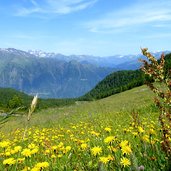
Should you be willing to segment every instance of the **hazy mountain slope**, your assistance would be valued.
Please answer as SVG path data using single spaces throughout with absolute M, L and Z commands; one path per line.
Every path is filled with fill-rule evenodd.
M 25 52 L 14 49 L 10 49 L 2 50 L 1 48 L 0 55 L 0 87 L 11 87 L 20 90 L 29 94 L 33 94 L 38 93 L 42 97 L 60 98 L 69 97 L 76 97 L 80 96 L 84 94 L 91 89 L 101 80 L 114 69 L 104 68 L 99 67 L 89 64 L 82 64 L 76 61 L 70 61 L 68 62 L 56 59 L 57 58 L 39 58 Z

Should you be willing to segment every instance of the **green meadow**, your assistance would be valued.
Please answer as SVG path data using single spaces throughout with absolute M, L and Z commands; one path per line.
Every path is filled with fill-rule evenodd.
M 1 163 L 0 166 L 1 170 L 16 171 L 16 170 L 27 171 L 27 170 L 36 171 L 41 170 L 48 171 L 76 170 L 74 171 L 87 170 L 99 170 L 103 171 L 114 170 L 169 170 L 168 164 L 168 160 L 161 148 L 161 129 L 158 120 L 159 112 L 153 103 L 154 94 L 144 85 L 103 99 L 89 102 L 79 101 L 75 102 L 75 104 L 68 106 L 46 109 L 32 113 L 30 121 L 27 123 L 27 115 L 17 116 L 12 117 L 1 129 L 0 156 Z

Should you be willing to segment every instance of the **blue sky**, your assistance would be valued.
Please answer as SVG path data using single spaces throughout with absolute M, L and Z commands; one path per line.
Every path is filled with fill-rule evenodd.
M 171 1 L 169 0 L 0 0 L 0 48 L 6 48 L 11 47 L 24 50 L 44 50 L 42 51 L 61 53 L 66 55 L 77 54 L 83 54 L 99 56 L 109 56 L 117 54 L 136 54 L 140 53 L 140 47 L 148 47 L 150 51 L 156 51 L 171 50 Z

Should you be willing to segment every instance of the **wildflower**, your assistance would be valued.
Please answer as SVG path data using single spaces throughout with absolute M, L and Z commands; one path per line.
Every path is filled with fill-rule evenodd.
M 156 134 L 155 130 L 151 128 L 149 131 L 149 132 L 151 135 Z
M 112 142 L 113 140 L 114 142 L 115 137 L 113 136 L 109 136 L 103 140 L 105 141 L 103 142 L 107 143 L 107 144 Z
M 46 155 L 50 153 L 50 150 L 48 149 L 46 149 L 45 152 Z
M 16 163 L 16 160 L 13 158 L 7 158 L 9 159 L 5 159 L 3 162 L 3 165 L 12 165 Z
M 109 157 L 107 157 L 109 161 L 113 161 L 114 159 L 115 158 L 110 155 L 107 156 Z
M 26 158 L 19 158 L 17 159 L 18 163 L 22 163 L 25 159 Z
M 101 162 L 104 164 L 107 164 L 109 162 L 109 158 L 107 157 L 100 157 L 99 160 Z
M 26 149 L 28 148 L 24 149 L 21 153 L 23 156 L 27 157 L 31 157 L 31 153 L 32 154 L 30 149 Z
M 123 154 L 131 154 L 132 151 L 130 146 L 128 145 L 124 145 L 126 146 L 122 146 L 121 150 Z
M 55 158 L 57 157 L 53 154 L 52 153 L 51 158 L 55 159 L 53 158 Z
M 128 145 L 128 141 L 126 140 L 125 140 L 120 143 L 120 147 L 124 147 L 124 146 Z
M 107 127 L 104 129 L 106 132 L 111 132 L 111 128 Z
M 84 144 L 81 144 L 81 149 L 84 150 L 87 148 L 87 144 L 86 143 L 82 143 Z
M 71 150 L 71 146 L 66 146 L 65 151 L 66 149 L 66 153 L 70 151 Z
M 39 149 L 37 148 L 35 148 L 31 150 L 31 154 L 36 154 L 37 153 Z
M 97 136 L 97 138 L 100 134 L 100 133 L 93 131 L 91 131 L 91 134 Z
M 132 132 L 133 135 L 136 136 L 139 134 L 136 132 Z
M 93 147 L 91 150 L 91 153 L 95 156 L 100 154 L 101 152 L 102 154 L 102 148 L 98 146 L 97 147 Z
M 143 133 L 144 131 L 144 129 L 140 126 L 138 126 L 138 131 L 139 133 Z
M 117 147 L 109 146 L 108 147 L 112 152 L 116 152 L 118 150 Z
M 41 169 L 49 167 L 49 163 L 47 162 L 40 162 L 42 163 L 38 163 L 34 166 Z
M 58 146 L 52 146 L 53 151 L 55 152 L 58 148 Z
M 59 148 L 62 148 L 64 146 L 63 142 L 60 142 L 58 145 Z
M 0 147 L 5 148 L 9 146 L 10 144 L 10 142 L 8 141 L 4 141 L 0 142 Z
M 32 143 L 28 145 L 29 150 L 30 149 L 33 149 L 37 146 L 33 143 Z
M 61 154 L 58 154 L 57 157 L 60 158 L 64 155 Z
M 35 167 L 30 170 L 32 171 L 40 171 L 40 169 Z
M 131 163 L 129 159 L 125 157 L 124 156 L 121 160 L 120 164 L 121 162 L 121 166 L 122 165 L 125 167 L 131 165 Z
M 5 154 L 5 156 L 10 156 L 11 155 L 10 151 L 6 151 Z
M 14 150 L 17 154 L 17 152 L 21 151 L 22 147 L 20 146 L 16 146 L 15 148 L 14 146 Z
M 144 135 L 142 138 L 143 141 L 146 142 L 150 142 L 149 137 L 148 135 Z

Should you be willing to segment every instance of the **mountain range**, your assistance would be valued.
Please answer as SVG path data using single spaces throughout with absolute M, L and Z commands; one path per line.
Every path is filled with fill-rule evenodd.
M 106 67 L 115 68 L 118 70 L 129 70 L 127 69 L 133 70 L 137 69 L 140 67 L 140 63 L 138 61 L 139 58 L 143 58 L 145 57 L 141 54 L 135 55 L 116 55 L 103 57 L 99 56 L 87 55 L 72 55 L 68 56 L 58 53 L 50 53 L 44 52 L 40 50 L 29 50 L 28 53 L 37 57 L 42 58 L 54 58 L 60 60 L 62 60 L 68 62 L 73 60 L 77 61 L 82 64 L 88 63 L 94 65 L 101 67 Z M 167 54 L 171 52 L 171 51 L 165 50 L 167 51 L 152 52 L 151 54 L 158 58 L 160 57 L 162 53 Z
M 40 58 L 27 52 L 19 50 L 13 49 L 0 49 L 0 87 L 11 87 L 31 95 L 38 93 L 40 97 L 49 98 L 55 98 L 78 97 L 93 88 L 97 83 L 114 70 L 110 68 L 104 68 L 93 65 L 88 63 L 84 64 L 80 63 L 75 60 L 68 61 L 68 62 L 54 58 Z
M 10 87 L 32 95 L 38 93 L 40 97 L 47 98 L 72 98 L 81 96 L 92 89 L 96 84 L 112 72 L 125 69 L 125 70 L 132 69 L 134 70 L 138 68 L 140 64 L 139 64 L 137 59 L 142 56 L 136 55 L 120 56 L 118 55 L 104 58 L 100 57 L 81 55 L 74 55 L 68 56 L 60 54 L 54 53 L 48 53 L 40 51 L 35 51 L 31 50 L 27 51 L 18 50 L 13 48 L 2 49 L 1 47 L 0 52 L 0 87 Z M 161 52 L 154 53 L 155 56 L 160 56 Z

